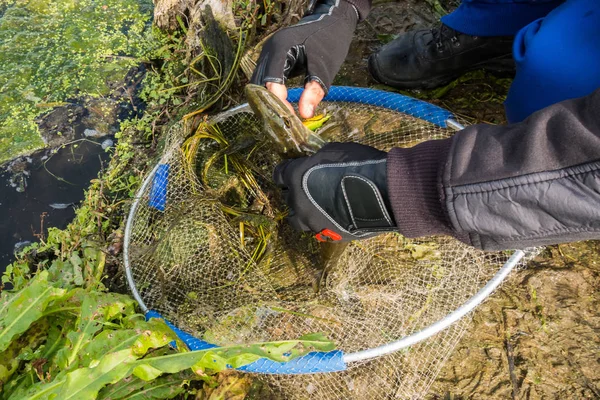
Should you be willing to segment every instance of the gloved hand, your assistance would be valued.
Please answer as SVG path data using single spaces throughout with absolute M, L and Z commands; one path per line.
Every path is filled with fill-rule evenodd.
M 267 41 L 262 50 L 256 68 L 252 77 L 251 82 L 258 85 L 265 85 L 284 102 L 287 96 L 287 91 L 284 85 L 287 78 L 304 75 L 308 95 L 314 97 L 308 102 L 304 99 L 300 99 L 300 115 L 306 118 L 312 117 L 316 106 L 328 91 L 348 52 L 353 33 L 359 20 L 358 10 L 354 6 L 345 0 L 320 0 L 311 2 L 312 7 L 304 18 L 296 25 L 280 30 Z M 309 108 L 304 107 L 307 103 L 311 103 Z
M 374 148 L 354 143 L 329 143 L 312 156 L 283 161 L 274 170 L 274 181 L 282 190 L 284 199 L 290 208 L 288 222 L 298 230 L 315 232 L 318 240 L 325 241 L 347 241 L 365 238 L 389 231 L 398 231 L 389 203 L 387 179 L 387 153 Z

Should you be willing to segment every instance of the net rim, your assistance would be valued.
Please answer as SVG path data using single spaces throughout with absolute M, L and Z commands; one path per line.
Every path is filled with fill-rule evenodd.
M 495 275 L 489 280 L 485 286 L 458 308 L 444 317 L 417 332 L 387 344 L 368 349 L 346 354 L 342 353 L 343 365 L 372 359 L 396 352 L 421 342 L 443 331 L 464 317 L 471 312 L 497 289 L 510 273 L 525 256 L 525 252 L 517 249 Z M 429 103 L 400 94 L 374 89 L 339 86 L 333 86 L 324 101 L 335 102 L 351 102 L 361 104 L 370 104 L 364 102 L 356 101 L 356 96 L 363 96 L 367 93 L 385 95 L 388 100 L 386 104 L 377 106 L 399 112 L 407 113 L 417 118 L 426 120 L 444 128 L 448 128 L 457 131 L 464 129 L 463 125 L 458 122 L 451 113 L 444 109 Z M 123 258 L 127 282 L 134 298 L 138 302 L 144 314 L 155 313 L 149 310 L 137 289 L 129 260 L 130 252 L 129 246 L 133 229 L 133 222 L 144 193 L 151 184 L 156 173 L 164 161 L 164 154 L 145 179 L 133 199 L 131 208 L 128 214 L 124 234 Z M 427 118 L 400 110 L 393 105 L 408 100 L 426 107 L 428 112 L 441 113 L 447 117 L 442 123 L 434 122 Z M 247 103 L 242 104 L 213 116 L 209 121 L 214 124 L 223 121 L 240 112 L 247 112 L 251 109 Z M 291 102 L 297 102 L 303 88 L 289 89 L 288 98 Z M 343 91 L 353 94 L 350 99 L 339 96 Z M 179 336 L 186 333 L 175 327 L 176 332 Z M 246 372 L 260 372 L 245 368 Z M 340 353 L 338 349 L 334 352 Z

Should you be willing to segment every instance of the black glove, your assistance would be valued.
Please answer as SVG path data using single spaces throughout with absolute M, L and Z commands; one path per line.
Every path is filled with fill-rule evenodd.
M 397 230 L 388 197 L 387 172 L 387 153 L 374 148 L 354 143 L 329 143 L 312 156 L 284 161 L 275 168 L 274 175 L 275 183 L 282 188 L 284 198 L 290 209 L 288 220 L 291 225 L 298 230 L 315 232 L 318 240 L 346 241 L 365 238 L 381 233 Z
M 251 81 L 255 84 L 264 86 L 266 82 L 285 84 L 285 79 L 305 74 L 305 84 L 311 81 L 317 81 L 327 93 L 348 52 L 354 31 L 359 19 L 358 12 L 353 5 L 344 0 L 320 0 L 312 3 L 312 9 L 298 24 L 281 30 L 268 40 L 263 48 Z

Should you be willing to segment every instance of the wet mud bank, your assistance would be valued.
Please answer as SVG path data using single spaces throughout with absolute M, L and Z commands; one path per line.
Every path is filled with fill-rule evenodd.
M 591 241 L 549 247 L 523 270 L 513 274 L 503 287 L 473 314 L 473 323 L 442 370 L 428 398 L 435 399 L 600 399 L 600 241 Z

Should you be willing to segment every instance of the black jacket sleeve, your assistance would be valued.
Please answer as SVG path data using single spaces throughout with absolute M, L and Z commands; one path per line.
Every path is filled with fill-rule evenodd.
M 370 11 L 372 3 L 372 0 L 345 0 L 354 5 L 358 12 L 360 21 L 363 21 L 368 15 Z
M 448 234 L 476 247 L 486 250 L 517 248 L 589 239 L 600 239 L 600 88 L 587 97 L 564 101 L 537 112 L 521 123 L 505 126 L 477 125 L 466 128 L 450 139 L 426 142 L 409 149 L 393 149 L 388 156 L 388 183 L 393 211 L 401 232 L 409 237 L 439 234 Z

